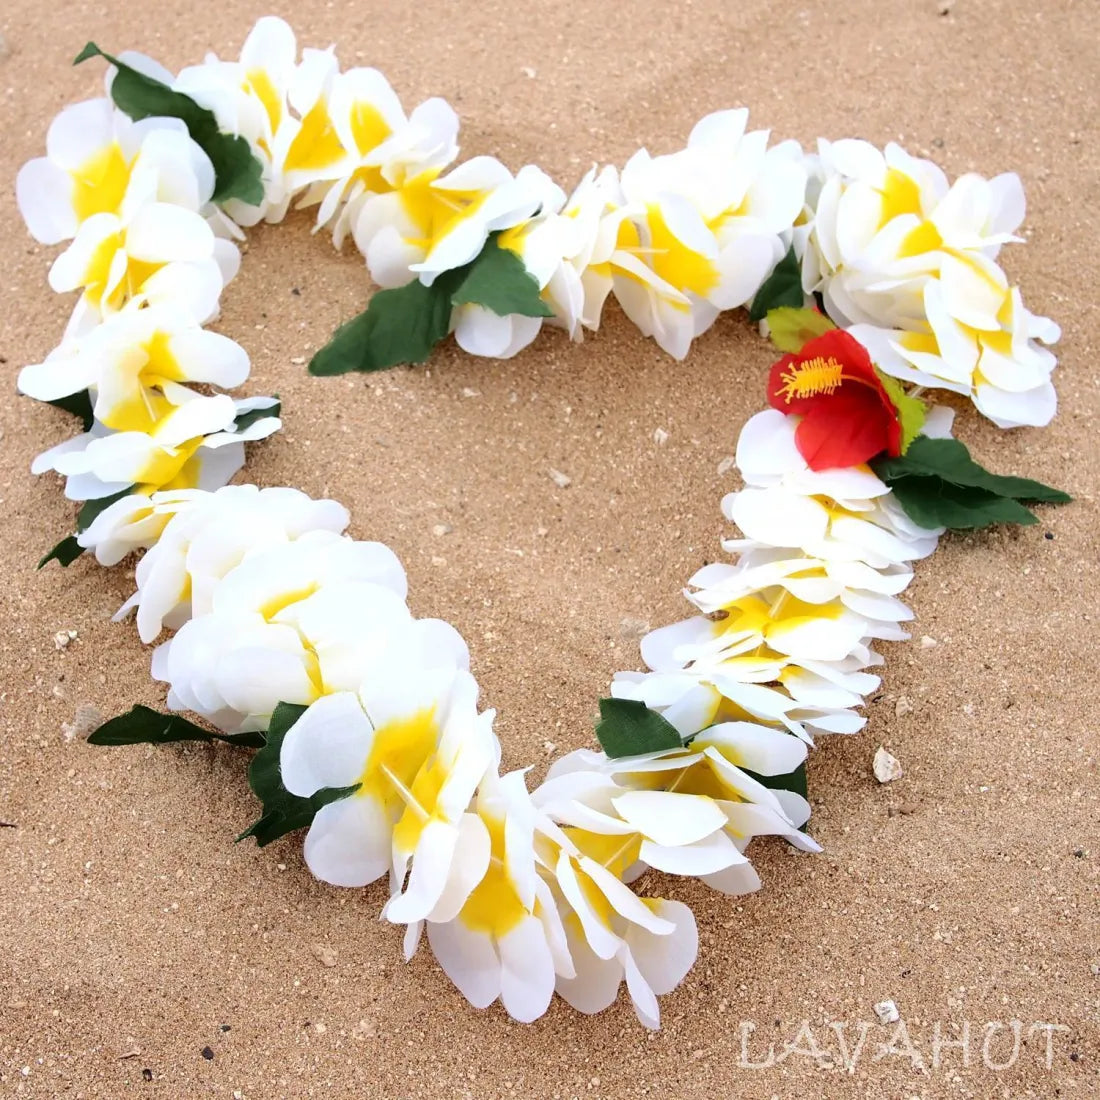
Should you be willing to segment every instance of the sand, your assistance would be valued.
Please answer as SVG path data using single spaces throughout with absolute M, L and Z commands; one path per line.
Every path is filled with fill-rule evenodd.
M 668 6 L 528 3 L 307 3 L 283 10 L 307 44 L 339 43 L 341 61 L 383 67 L 408 106 L 440 93 L 461 111 L 465 154 L 494 152 L 514 168 L 534 160 L 569 187 L 593 160 L 622 162 L 639 145 L 671 151 L 704 112 L 743 103 L 779 137 L 859 136 L 934 156 L 951 172 L 1018 170 L 1029 192 L 1028 243 L 1005 257 L 1031 308 L 1061 322 L 1060 415 L 1049 430 L 1001 433 L 966 412 L 958 430 L 989 466 L 1062 484 L 1078 497 L 1031 529 L 947 539 L 908 592 L 930 644 L 888 645 L 885 680 L 861 735 L 827 740 L 811 760 L 812 829 L 826 852 L 808 857 L 766 840 L 752 850 L 766 887 L 741 900 L 654 875 L 652 885 L 694 906 L 702 935 L 698 965 L 662 1006 L 663 1030 L 647 1034 L 624 1002 L 591 1019 L 558 1002 L 531 1027 L 468 1006 L 425 952 L 405 966 L 398 931 L 376 920 L 384 887 L 342 892 L 311 880 L 294 837 L 263 851 L 232 839 L 256 815 L 240 751 L 204 748 L 106 750 L 65 735 L 81 705 L 112 715 L 137 702 L 162 703 L 134 628 L 108 620 L 131 589 L 131 569 L 32 567 L 72 522 L 56 480 L 29 476 L 31 457 L 72 430 L 63 415 L 14 395 L 15 371 L 54 347 L 71 306 L 44 283 L 52 254 L 25 236 L 10 186 L 19 164 L 42 151 L 47 123 L 64 104 L 98 92 L 101 70 L 66 65 L 85 41 L 144 50 L 176 68 L 212 49 L 231 56 L 264 6 L 247 1 L 91 5 L 10 0 L 0 18 L 4 140 L 0 148 L 0 231 L 4 244 L 0 355 L 10 397 L 0 410 L 4 630 L 0 654 L 0 926 L 0 1096 L 39 1097 L 730 1097 L 1091 1096 L 1100 1092 L 1096 648 L 1098 577 L 1096 332 L 1100 206 L 1098 12 L 1091 0 L 801 3 L 707 0 Z M 552 757 L 591 742 L 593 708 L 615 669 L 638 667 L 637 634 L 686 612 L 678 589 L 695 568 L 718 555 L 719 499 L 737 480 L 717 472 L 744 420 L 761 406 L 769 351 L 741 314 L 725 317 L 676 365 L 611 309 L 604 330 L 578 348 L 554 332 L 509 363 L 474 360 L 446 347 L 425 367 L 370 377 L 311 379 L 302 363 L 369 292 L 355 256 L 337 257 L 301 216 L 253 234 L 240 278 L 226 293 L 219 329 L 243 341 L 254 359 L 248 391 L 281 393 L 286 430 L 251 451 L 247 479 L 336 496 L 353 508 L 355 534 L 389 541 L 408 567 L 414 611 L 449 618 L 466 636 L 510 766 L 533 764 L 536 782 Z M 904 778 L 880 787 L 870 766 L 880 744 L 901 760 Z M 873 1005 L 893 998 L 906 1029 L 879 1024 Z M 52 640 L 62 628 L 78 635 L 63 651 Z M 945 1045 L 967 1024 L 969 1047 Z

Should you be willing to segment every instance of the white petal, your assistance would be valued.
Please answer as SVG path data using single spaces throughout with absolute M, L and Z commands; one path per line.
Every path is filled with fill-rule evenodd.
M 501 1000 L 510 1017 L 526 1024 L 538 1018 L 546 1012 L 554 991 L 556 979 L 554 961 L 542 923 L 534 917 L 526 917 L 519 925 L 500 938 L 498 943 L 501 965 Z
M 663 846 L 689 845 L 722 828 L 726 817 L 711 799 L 702 796 L 655 791 L 628 791 L 612 799 L 615 808 L 625 820 L 644 836 Z
M 353 795 L 322 807 L 316 814 L 304 844 L 304 856 L 311 873 L 323 881 L 338 886 L 354 887 L 368 885 L 388 871 L 391 826 L 375 799 Z
M 492 941 L 489 937 L 466 928 L 460 920 L 442 924 L 427 923 L 428 939 L 436 959 L 458 989 L 474 1007 L 485 1008 L 499 996 L 501 984 L 501 965 Z
M 373 730 L 353 692 L 338 692 L 321 698 L 309 706 L 286 734 L 280 753 L 280 772 L 286 789 L 297 796 L 308 797 L 324 787 L 342 787 L 354 784 L 362 774 L 371 748 Z

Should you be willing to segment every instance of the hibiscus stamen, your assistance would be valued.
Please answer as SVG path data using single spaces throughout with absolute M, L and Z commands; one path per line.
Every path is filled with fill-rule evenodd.
M 840 386 L 843 375 L 843 365 L 833 357 L 817 357 L 794 363 L 779 376 L 784 385 L 777 391 L 776 396 L 782 397 L 788 405 L 795 398 L 803 398 L 821 395 L 830 395 Z

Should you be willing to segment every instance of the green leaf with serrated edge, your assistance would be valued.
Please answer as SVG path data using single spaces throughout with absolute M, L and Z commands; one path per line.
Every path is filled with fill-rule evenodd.
M 130 486 L 120 491 L 106 497 L 85 501 L 77 515 L 77 530 L 79 534 L 87 530 L 98 516 L 114 503 L 131 494 L 134 487 Z
M 761 286 L 754 297 L 750 311 L 750 321 L 757 322 L 763 320 L 771 310 L 782 307 L 801 308 L 805 300 L 801 280 L 801 265 L 792 247 Z
M 412 364 L 425 362 L 434 348 L 449 332 L 452 309 L 451 294 L 466 272 L 466 267 L 437 276 L 431 287 L 425 286 L 417 279 L 401 287 L 378 291 L 371 298 L 366 310 L 340 327 L 329 342 L 313 356 L 308 369 L 311 374 L 321 376 L 337 375 L 353 371 L 373 372 L 402 364 Z
M 606 698 L 599 701 L 601 718 L 596 727 L 596 735 L 603 750 L 609 758 L 633 756 L 682 746 L 684 741 L 676 729 L 660 714 L 639 701 L 626 699 Z
M 111 88 L 111 96 L 117 107 L 135 121 L 151 117 L 174 117 L 184 121 L 192 138 L 207 154 L 215 170 L 215 189 L 212 197 L 215 202 L 237 199 L 249 205 L 259 205 L 264 200 L 263 169 L 246 139 L 220 131 L 214 114 L 183 93 L 176 91 L 161 81 L 142 73 L 102 50 L 93 42 L 89 42 L 73 61 L 74 66 L 94 57 L 101 57 L 117 69 Z
M 785 306 L 768 310 L 766 316 L 770 340 L 777 349 L 787 353 L 796 354 L 802 350 L 806 343 L 837 327 L 828 317 L 814 309 L 804 308 L 795 308 Z
M 935 439 L 921 437 L 914 441 L 905 455 L 899 458 L 877 459 L 873 465 L 877 475 L 888 483 L 898 478 L 910 475 L 924 475 L 938 477 L 953 484 L 984 489 L 998 496 L 1019 500 L 1046 503 L 1067 503 L 1073 499 L 1068 494 L 1031 479 L 993 474 L 973 460 L 964 444 L 954 439 Z
M 906 453 L 915 439 L 919 436 L 927 415 L 927 408 L 920 399 L 909 395 L 898 380 L 885 373 L 876 366 L 875 371 L 889 398 L 896 408 L 901 429 L 900 448 L 902 455 Z
M 261 817 L 235 839 L 239 841 L 251 836 L 261 848 L 288 833 L 308 826 L 321 807 L 353 794 L 360 784 L 342 788 L 323 788 L 307 799 L 287 792 L 281 780 L 280 763 L 281 747 L 286 734 L 307 708 L 298 704 L 279 703 L 272 714 L 264 745 L 252 760 L 249 770 L 249 784 L 263 805 Z
M 88 389 L 69 395 L 51 400 L 46 403 L 80 418 L 84 432 L 90 431 L 94 421 L 93 407 Z
M 279 417 L 281 410 L 281 402 L 276 399 L 273 405 L 267 407 L 252 409 L 238 415 L 234 421 L 234 430 L 239 433 L 249 427 L 258 420 L 270 417 Z M 278 394 L 272 396 L 277 399 Z
M 63 539 L 50 550 L 37 564 L 36 568 L 41 570 L 49 561 L 56 560 L 62 567 L 66 567 L 78 558 L 84 553 L 84 548 L 80 546 L 75 535 L 70 535 Z
M 467 304 L 479 305 L 500 316 L 515 314 L 535 318 L 553 316 L 553 311 L 541 298 L 537 280 L 529 273 L 518 255 L 510 250 L 499 245 L 498 233 L 490 235 L 482 251 L 468 266 L 464 277 L 452 296 L 452 304 L 456 307 Z
M 943 526 L 955 530 L 973 530 L 999 523 L 1012 523 L 1027 526 L 1038 522 L 1037 517 L 1021 503 L 1009 497 L 1004 497 L 980 488 L 955 485 L 938 477 L 908 476 L 889 483 L 898 503 L 914 522 L 921 526 L 931 528 Z
M 178 715 L 162 713 L 141 705 L 135 705 L 130 711 L 105 722 L 88 737 L 89 744 L 119 746 L 142 744 L 163 744 L 185 741 L 213 742 L 218 741 L 241 747 L 259 748 L 264 742 L 264 734 L 257 732 L 226 734 L 204 728 Z

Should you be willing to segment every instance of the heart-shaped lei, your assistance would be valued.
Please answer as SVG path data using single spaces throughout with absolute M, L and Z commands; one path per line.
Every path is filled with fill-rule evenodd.
M 995 260 L 1024 216 L 1017 176 L 947 178 L 933 163 L 855 140 L 818 143 L 816 154 L 746 129 L 747 111 L 721 111 L 700 121 L 683 151 L 588 173 L 569 198 L 534 165 L 513 173 L 482 155 L 455 167 L 458 120 L 446 102 L 431 98 L 408 115 L 376 69 L 339 70 L 333 51 L 302 50 L 285 22 L 261 18 L 236 61 L 208 60 L 175 76 L 141 55 L 108 56 L 91 43 L 76 59 L 107 58 L 109 97 L 67 107 L 50 125 L 46 154 L 19 172 L 18 205 L 40 243 L 70 242 L 49 271 L 54 290 L 82 292 L 61 345 L 18 377 L 21 391 L 83 417 L 85 433 L 40 455 L 33 467 L 65 475 L 67 496 L 82 503 L 76 530 L 43 558 L 66 565 L 87 550 L 106 565 L 142 549 L 130 609 L 145 643 L 174 631 L 153 653 L 153 676 L 169 684 L 168 715 L 138 706 L 92 733 L 96 744 L 215 740 L 256 749 L 248 774 L 263 814 L 244 834 L 263 844 L 306 826 L 305 861 L 318 878 L 348 888 L 390 876 L 386 919 L 405 926 L 408 957 L 425 931 L 438 961 L 469 1000 L 528 1022 L 544 1013 L 555 991 L 585 1013 L 609 1006 L 624 979 L 640 1020 L 658 1026 L 658 995 L 677 986 L 697 956 L 695 918 L 682 902 L 639 897 L 626 885 L 648 866 L 737 894 L 760 886 L 745 851 L 751 837 L 775 833 L 808 852 L 805 760 L 814 733 L 855 733 L 864 697 L 879 686 L 874 640 L 901 640 L 911 611 L 897 598 L 945 529 L 1036 520 L 1020 501 L 1069 499 L 1037 482 L 987 473 L 950 434 L 953 412 L 919 399 L 929 387 L 962 393 L 1000 427 L 1047 424 L 1053 413 L 1054 322 L 1030 314 Z M 638 327 L 678 359 L 722 311 L 748 304 L 780 350 L 761 411 L 742 428 L 735 459 L 745 485 L 721 506 L 745 537 L 723 542 L 734 559 L 702 568 L 688 583 L 696 617 L 651 632 L 641 642 L 647 673 L 620 672 L 600 705 L 599 752 L 580 750 L 557 761 L 534 792 L 519 771 L 500 775 L 500 749 L 456 630 L 408 612 L 404 569 L 385 545 L 349 538 L 345 508 L 289 489 L 226 484 L 243 463 L 243 444 L 279 429 L 277 399 L 197 392 L 191 384 L 233 389 L 248 377 L 249 357 L 233 340 L 205 329 L 238 265 L 242 226 L 281 221 L 291 204 L 313 208 L 338 247 L 352 236 L 380 290 L 311 362 L 317 375 L 423 361 L 449 332 L 471 354 L 509 357 L 534 340 L 545 321 L 580 339 L 612 295 Z

